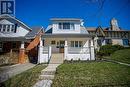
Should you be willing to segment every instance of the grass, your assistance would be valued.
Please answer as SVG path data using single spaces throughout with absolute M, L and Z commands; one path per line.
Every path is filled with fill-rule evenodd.
M 54 81 L 52 85 L 52 87 L 86 87 L 90 86 L 89 87 L 93 86 L 100 87 L 109 86 L 124 87 L 128 87 L 128 86 L 130 87 L 130 67 L 125 66 L 108 62 L 90 62 L 85 63 L 65 63 L 59 66 L 57 70 L 56 75 L 54 79 Z
M 36 66 L 22 73 L 15 76 L 4 82 L 3 81 L 3 85 L 5 85 L 5 87 L 31 87 L 32 86 L 37 82 L 42 69 L 43 69 L 47 66 L 43 65 L 36 65 Z
M 126 63 L 130 64 L 130 49 L 123 49 L 125 50 L 120 50 L 113 53 L 110 57 L 112 60 L 116 60 L 117 61 Z

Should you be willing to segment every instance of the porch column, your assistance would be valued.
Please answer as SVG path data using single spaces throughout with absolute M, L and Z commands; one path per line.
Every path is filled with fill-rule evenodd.
M 93 40 L 90 40 L 91 46 L 90 44 L 91 49 L 90 47 L 91 51 L 90 49 L 91 53 L 90 51 L 91 55 L 90 53 L 91 57 L 91 60 L 95 60 L 95 57 L 94 46 Z
M 43 48 L 43 42 L 40 36 L 40 42 L 38 52 L 38 62 L 36 63 L 42 63 L 43 61 L 42 60 Z
M 64 53 L 64 60 L 67 60 L 68 48 L 67 40 L 65 40 Z
M 51 48 L 53 47 L 49 46 L 48 57 L 47 63 L 48 62 L 49 62 L 50 59 L 52 54 Z
M 19 54 L 19 63 L 21 63 L 21 64 L 25 63 L 26 59 L 25 61 L 25 51 L 24 44 L 24 40 L 23 42 L 22 40 L 20 49 Z

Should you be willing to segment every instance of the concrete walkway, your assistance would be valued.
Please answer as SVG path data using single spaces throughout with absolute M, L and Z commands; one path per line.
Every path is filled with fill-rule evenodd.
M 26 63 L 24 64 L 19 64 L 8 66 L 0 67 L 0 82 L 6 81 L 7 80 L 13 76 L 14 76 L 23 72 L 29 69 L 34 67 L 36 64 Z
M 123 65 L 128 66 L 130 66 L 130 64 L 119 62 L 114 60 L 106 59 L 102 59 L 105 61 L 111 62 Z
M 46 68 L 41 71 L 41 76 L 40 74 L 39 81 L 32 87 L 51 87 L 52 81 L 54 78 L 54 74 L 55 76 L 56 69 L 59 65 L 63 63 L 63 54 L 53 54 L 51 59 L 50 62 Z

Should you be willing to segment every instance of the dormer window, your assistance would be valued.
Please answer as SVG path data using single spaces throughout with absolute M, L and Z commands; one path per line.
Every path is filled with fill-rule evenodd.
M 75 29 L 74 24 L 75 23 L 59 23 L 59 29 Z
M 15 25 L 10 25 L 0 24 L 0 32 L 12 32 L 16 33 Z

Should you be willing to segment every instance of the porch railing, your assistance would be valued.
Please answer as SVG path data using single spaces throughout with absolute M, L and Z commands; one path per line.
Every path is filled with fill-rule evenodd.
M 68 53 L 71 54 L 86 54 L 90 52 L 90 47 L 68 47 Z
M 49 50 L 49 48 L 47 47 L 43 47 L 43 54 L 48 54 Z

